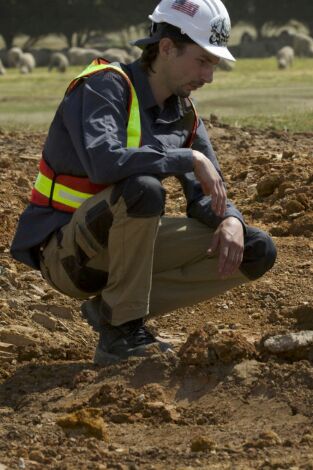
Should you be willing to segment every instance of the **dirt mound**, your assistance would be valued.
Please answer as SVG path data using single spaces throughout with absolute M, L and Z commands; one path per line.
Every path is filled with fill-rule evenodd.
M 212 325 L 208 325 L 204 328 L 196 331 L 189 336 L 185 344 L 184 343 L 178 353 L 183 365 L 202 365 L 200 366 L 219 364 L 230 364 L 234 362 L 239 362 L 244 359 L 256 356 L 256 351 L 254 345 L 249 342 L 241 333 L 233 331 L 220 331 Z
M 313 408 L 312 335 L 313 275 L 312 146 L 313 134 L 291 134 L 283 132 L 231 128 L 209 124 L 209 132 L 220 161 L 231 199 L 242 209 L 247 222 L 270 231 L 278 247 L 278 260 L 272 271 L 260 280 L 193 307 L 178 310 L 157 320 L 150 320 L 149 325 L 161 338 L 174 344 L 174 353 L 152 355 L 142 359 L 137 358 L 104 368 L 95 367 L 91 362 L 98 336 L 81 320 L 79 303 L 53 291 L 42 279 L 40 274 L 15 263 L 9 256 L 9 247 L 19 215 L 26 203 L 37 172 L 44 134 L 0 133 L 1 156 L 0 245 L 0 468 L 53 469 L 119 469 L 123 470 L 196 469 L 313 469 L 312 432 Z M 178 214 L 185 212 L 183 192 L 175 179 L 169 178 L 165 183 L 168 190 L 167 213 Z

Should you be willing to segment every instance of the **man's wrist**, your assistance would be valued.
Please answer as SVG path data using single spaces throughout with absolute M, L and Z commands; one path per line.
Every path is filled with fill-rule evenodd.
M 234 216 L 227 216 L 226 219 L 225 217 L 221 223 L 221 224 L 225 225 L 230 224 L 233 226 L 236 225 L 241 226 L 243 231 L 243 233 L 244 235 L 246 231 L 244 222 L 240 219 Z

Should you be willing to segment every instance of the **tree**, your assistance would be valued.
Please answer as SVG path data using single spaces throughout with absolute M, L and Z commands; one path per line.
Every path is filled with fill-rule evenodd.
M 11 47 L 14 37 L 19 34 L 25 34 L 29 36 L 28 46 L 32 44 L 39 38 L 51 33 L 64 34 L 68 40 L 68 44 L 72 46 L 74 34 L 77 40 L 77 45 L 83 45 L 88 39 L 91 31 L 100 31 L 107 32 L 117 30 L 137 23 L 142 23 L 158 2 L 154 0 L 141 0 L 135 9 L 133 4 L 126 0 L 116 0 L 112 2 L 105 0 L 44 0 L 11 0 L 0 0 L 0 33 L 3 37 L 7 47 Z
M 261 36 L 262 27 L 267 23 L 271 22 L 273 25 L 280 26 L 285 24 L 290 20 L 295 19 L 308 26 L 312 36 L 313 34 L 313 14 L 312 1 L 310 0 L 256 0 L 223 0 L 229 11 L 233 26 L 240 21 L 244 21 L 253 24 L 257 31 L 259 36 Z
M 1 13 L 0 18 L 0 32 L 3 38 L 7 48 L 11 48 L 15 35 L 21 33 L 22 27 L 22 21 L 21 2 L 18 0 L 0 0 L 0 9 Z

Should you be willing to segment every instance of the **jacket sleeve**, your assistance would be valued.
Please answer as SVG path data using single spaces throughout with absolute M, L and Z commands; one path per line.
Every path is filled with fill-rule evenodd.
M 62 112 L 64 124 L 70 136 L 80 161 L 91 182 L 102 184 L 113 184 L 120 180 L 136 174 L 152 174 L 162 177 L 169 174 L 181 175 L 192 170 L 192 149 L 166 149 L 156 141 L 149 145 L 144 145 L 139 148 L 126 148 L 127 134 L 129 88 L 124 78 L 116 72 L 109 71 L 104 73 L 99 73 L 89 78 L 75 89 L 69 96 L 64 99 Z
M 242 214 L 239 211 L 228 199 L 227 202 L 227 207 L 223 218 L 216 216 L 211 207 L 211 197 L 204 195 L 200 184 L 193 172 L 187 172 L 186 174 L 177 176 L 182 185 L 187 201 L 187 214 L 188 216 L 196 219 L 214 229 L 225 219 L 232 216 L 237 218 L 242 222 L 245 231 L 245 226 Z M 200 118 L 200 120 L 195 139 L 193 143 L 192 148 L 201 152 L 211 161 L 224 181 L 221 170 L 203 122 Z

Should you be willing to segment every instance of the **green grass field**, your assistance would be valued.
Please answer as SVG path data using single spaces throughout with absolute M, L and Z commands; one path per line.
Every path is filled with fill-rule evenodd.
M 239 59 L 233 72 L 216 71 L 213 84 L 204 87 L 193 95 L 200 115 L 207 118 L 213 113 L 223 122 L 239 126 L 246 125 L 260 128 L 271 127 L 279 129 L 288 129 L 292 131 L 313 131 L 313 59 L 296 59 L 292 70 L 278 71 L 274 57 L 267 59 Z M 72 67 L 64 74 L 53 72 L 49 73 L 46 68 L 37 68 L 31 75 L 22 75 L 16 70 L 8 69 L 6 76 L 0 76 L 0 128 L 5 129 L 46 130 L 70 80 L 80 71 L 82 67 Z

